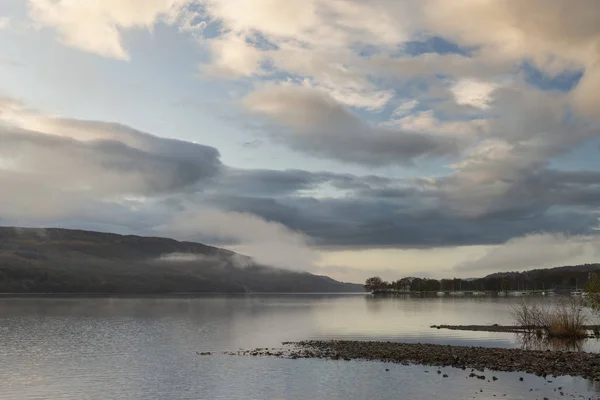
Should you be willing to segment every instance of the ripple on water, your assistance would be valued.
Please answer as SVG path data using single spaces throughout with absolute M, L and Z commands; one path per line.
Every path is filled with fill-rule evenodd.
M 195 351 L 220 351 L 259 347 L 278 347 L 282 341 L 313 339 L 334 339 L 384 340 L 501 347 L 521 346 L 511 334 L 476 332 L 445 331 L 428 328 L 435 323 L 464 324 L 506 323 L 510 321 L 509 302 L 432 299 L 431 301 L 407 300 L 374 301 L 363 296 L 254 296 L 250 297 L 208 297 L 189 299 L 0 299 L 0 398 L 5 399 L 197 399 L 283 399 L 444 398 L 492 398 L 507 393 L 506 398 L 530 398 L 529 387 L 541 389 L 535 394 L 553 394 L 556 382 L 578 394 L 596 392 L 587 381 L 576 378 L 560 378 L 554 383 L 546 383 L 525 375 L 525 386 L 513 375 L 500 374 L 497 383 L 478 382 L 462 377 L 463 370 L 443 369 L 450 376 L 445 379 L 418 366 L 385 366 L 379 363 L 302 360 L 261 359 L 237 357 L 198 357 Z

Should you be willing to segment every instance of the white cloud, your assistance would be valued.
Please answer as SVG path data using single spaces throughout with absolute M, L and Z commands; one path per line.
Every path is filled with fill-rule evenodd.
M 175 215 L 169 222 L 156 228 L 157 232 L 184 239 L 192 239 L 200 237 L 211 237 L 232 243 L 224 247 L 251 257 L 259 263 L 282 268 L 300 270 L 312 270 L 314 265 L 318 258 L 318 253 L 311 249 L 309 245 L 310 240 L 306 235 L 291 230 L 280 223 L 267 221 L 253 214 L 223 211 L 222 210 L 202 208 L 189 203 L 184 211 Z
M 261 64 L 265 57 L 259 50 L 249 44 L 241 37 L 232 34 L 208 41 L 213 56 L 212 63 L 204 67 L 204 72 L 209 75 L 231 78 L 242 77 L 249 77 L 261 73 Z
M 502 1 L 478 0 L 460 0 L 449 2 L 445 0 L 431 0 L 424 9 L 425 15 L 424 20 L 429 29 L 462 44 L 481 47 L 476 57 L 503 62 L 507 60 L 516 63 L 526 60 L 532 60 L 537 66 L 554 75 L 568 68 L 581 67 L 585 69 L 584 77 L 575 91 L 584 93 L 576 97 L 575 103 L 580 110 L 596 117 L 600 116 L 599 110 L 587 93 L 591 93 L 597 80 L 600 55 L 600 25 L 597 20 L 600 13 L 600 3 L 595 0 L 583 0 L 569 5 L 563 0 L 533 0 L 529 1 L 513 0 Z
M 474 136 L 485 134 L 489 128 L 489 121 L 484 119 L 475 119 L 464 121 L 443 121 L 436 118 L 432 110 L 428 110 L 404 116 L 400 118 L 392 119 L 381 124 L 383 126 L 391 127 L 410 132 L 416 132 L 426 134 L 433 134 L 455 136 Z
M 129 29 L 152 29 L 153 25 L 160 20 L 171 24 L 183 16 L 185 22 L 189 22 L 183 13 L 186 5 L 190 4 L 193 0 L 38 0 L 29 0 L 30 18 L 41 27 L 54 28 L 57 32 L 60 40 L 65 44 L 72 47 L 106 57 L 124 60 L 129 60 L 129 55 L 122 42 L 122 31 Z
M 419 102 L 418 100 L 414 99 L 412 100 L 407 100 L 400 103 L 395 109 L 392 115 L 392 117 L 402 117 L 404 116 L 418 106 Z
M 452 85 L 451 90 L 456 100 L 457 104 L 462 105 L 467 105 L 484 110 L 490 108 L 492 100 L 492 95 L 494 91 L 498 86 L 497 84 L 470 79 L 461 79 Z
M 362 108 L 371 111 L 377 111 L 382 109 L 394 96 L 393 90 L 377 90 L 368 84 L 350 85 L 338 84 L 334 82 L 317 83 L 307 79 L 303 83 L 304 87 L 314 88 L 323 92 L 330 96 L 339 103 L 345 105 L 358 108 Z
M 498 272 L 544 268 L 566 265 L 575 265 L 585 263 L 600 256 L 600 236 L 570 236 L 562 234 L 540 233 L 512 239 L 502 245 L 491 248 L 483 255 L 467 262 L 457 264 L 454 268 L 458 271 L 468 271 L 479 272 L 480 275 L 492 272 Z
M 377 46 L 390 49 L 409 37 L 402 14 L 391 14 L 386 6 L 347 0 L 310 0 L 299 3 L 279 0 L 207 0 L 205 4 L 208 16 L 222 23 L 223 35 L 207 41 L 215 41 L 219 45 L 208 44 L 213 53 L 213 60 L 206 69 L 239 70 L 239 68 L 223 64 L 221 40 L 225 37 L 235 36 L 246 43 L 254 43 L 269 64 L 272 71 L 297 75 L 308 85 L 325 91 L 342 104 L 374 111 L 381 110 L 394 95 L 393 91 L 378 87 L 372 83 L 366 71 L 361 69 L 361 60 L 351 47 Z M 241 57 L 231 54 L 235 66 Z M 236 53 L 237 44 L 230 49 Z M 249 64 L 255 66 L 252 57 Z M 241 54 L 248 49 L 240 49 Z M 269 44 L 263 49 L 264 43 Z
M 225 30 L 241 33 L 261 32 L 268 39 L 278 42 L 300 43 L 312 47 L 338 47 L 360 42 L 394 46 L 398 42 L 407 38 L 407 33 L 402 23 L 402 16 L 390 13 L 388 8 L 375 3 L 368 3 L 349 0 L 310 0 L 300 3 L 281 0 L 205 0 L 208 15 L 223 22 Z

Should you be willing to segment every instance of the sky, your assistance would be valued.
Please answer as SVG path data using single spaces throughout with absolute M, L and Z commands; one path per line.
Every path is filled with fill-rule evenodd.
M 358 283 L 375 274 L 391 281 L 403 277 L 477 277 L 492 273 L 600 261 L 600 1 L 589 0 L 302 0 L 1 0 L 0 5 L 0 225 L 73 228 L 193 240 L 231 249 L 273 266 L 321 274 Z

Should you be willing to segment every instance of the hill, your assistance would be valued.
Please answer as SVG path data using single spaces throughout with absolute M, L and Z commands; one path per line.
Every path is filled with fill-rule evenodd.
M 362 285 L 338 282 L 328 277 L 299 272 L 294 272 L 256 264 L 249 258 L 230 251 L 192 242 L 182 242 L 165 238 L 113 234 L 79 230 L 0 227 L 0 293 L 217 293 L 280 292 L 353 292 L 362 291 Z
M 535 269 L 519 272 L 500 272 L 487 275 L 483 279 L 503 278 L 517 276 L 555 275 L 558 276 L 564 275 L 581 274 L 585 275 L 590 272 L 598 272 L 600 269 L 600 264 L 596 263 L 591 264 L 586 264 L 570 266 L 566 266 L 547 268 Z
M 499 285 L 508 289 L 535 289 L 548 288 L 565 291 L 584 287 L 591 273 L 596 273 L 600 272 L 600 264 L 596 263 L 587 264 L 528 270 L 521 272 L 505 272 L 490 274 L 480 280 L 488 282 L 488 286 Z

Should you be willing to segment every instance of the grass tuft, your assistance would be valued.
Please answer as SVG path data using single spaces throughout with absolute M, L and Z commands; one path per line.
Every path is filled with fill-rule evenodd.
M 513 306 L 512 314 L 516 325 L 527 331 L 533 332 L 538 336 L 544 334 L 550 338 L 558 338 L 579 339 L 588 337 L 585 326 L 587 319 L 584 310 L 584 304 L 580 299 L 572 298 L 562 300 L 552 309 L 546 307 L 533 304 L 528 304 L 525 300 L 517 306 Z

